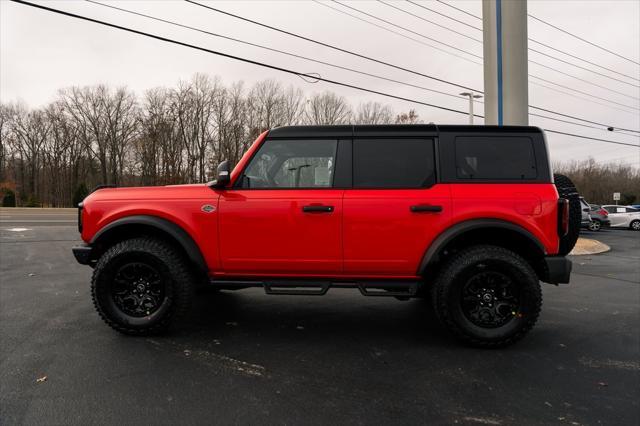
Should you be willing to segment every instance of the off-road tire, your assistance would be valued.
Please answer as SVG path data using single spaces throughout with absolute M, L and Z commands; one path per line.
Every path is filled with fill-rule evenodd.
M 435 313 L 442 324 L 455 336 L 470 345 L 485 348 L 496 348 L 511 345 L 525 336 L 535 324 L 539 315 L 542 303 L 542 296 L 538 277 L 529 263 L 514 252 L 501 247 L 486 245 L 477 245 L 459 252 L 443 266 L 432 288 L 432 300 Z M 475 274 L 487 270 L 494 270 L 509 276 L 518 289 L 520 301 L 518 312 L 502 326 L 494 328 L 484 328 L 473 323 L 465 314 L 462 307 L 462 290 L 465 285 Z
M 109 248 L 99 259 L 93 273 L 91 285 L 91 292 L 94 305 L 101 318 L 112 328 L 122 333 L 130 335 L 152 335 L 164 332 L 171 326 L 176 326 L 189 310 L 193 297 L 195 282 L 184 258 L 177 250 L 168 243 L 157 239 L 146 237 L 141 237 L 122 241 Z M 114 305 L 110 287 L 113 283 L 113 279 L 118 267 L 131 259 L 152 265 L 166 280 L 167 290 L 161 308 L 147 316 L 137 317 L 129 316 Z
M 632 230 L 636 231 L 640 231 L 640 220 L 634 220 L 630 223 L 629 228 Z
M 554 174 L 554 181 L 560 198 L 564 198 L 568 200 L 569 204 L 569 222 L 568 231 L 566 235 L 560 238 L 559 251 L 559 255 L 564 256 L 571 252 L 575 245 L 579 236 L 582 216 L 579 194 L 571 179 L 564 175 L 560 174 Z
M 601 224 L 599 220 L 592 220 L 589 225 L 588 228 L 590 231 L 597 232 L 601 230 Z

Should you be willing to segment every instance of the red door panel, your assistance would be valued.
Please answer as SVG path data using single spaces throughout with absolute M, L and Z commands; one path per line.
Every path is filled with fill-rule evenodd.
M 224 273 L 238 275 L 287 274 L 334 275 L 342 272 L 341 238 L 342 200 L 343 190 L 325 189 L 298 190 L 294 189 L 266 190 L 247 190 L 239 189 L 226 191 L 221 195 L 219 203 L 219 230 L 221 263 Z M 304 210 L 305 206 L 312 207 Z
M 344 229 L 344 271 L 348 274 L 415 276 L 423 255 L 433 239 L 447 227 L 451 217 L 450 187 L 446 184 L 439 184 L 430 188 L 416 189 L 362 189 L 346 190 L 343 201 L 344 215 L 343 223 Z M 442 206 L 441 212 L 435 212 L 433 206 Z M 416 211 L 412 211 L 412 206 L 420 206 Z

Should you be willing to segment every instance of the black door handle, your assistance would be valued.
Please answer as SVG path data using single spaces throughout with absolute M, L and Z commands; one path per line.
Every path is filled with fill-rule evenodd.
M 334 208 L 334 206 L 319 205 L 309 205 L 301 207 L 303 212 L 312 213 L 333 212 Z
M 428 212 L 442 212 L 442 206 L 438 205 L 414 205 L 410 206 L 410 211 L 415 213 Z

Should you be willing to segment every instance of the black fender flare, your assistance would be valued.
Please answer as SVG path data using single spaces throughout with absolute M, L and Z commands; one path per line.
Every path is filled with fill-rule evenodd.
M 439 261 L 441 250 L 456 238 L 467 232 L 477 229 L 488 228 L 496 229 L 497 228 L 516 232 L 526 238 L 536 246 L 544 256 L 546 252 L 544 246 L 533 234 L 521 226 L 511 222 L 499 219 L 485 218 L 481 219 L 473 219 L 457 223 L 438 235 L 426 251 L 418 268 L 418 275 L 423 275 L 429 266 Z
M 123 226 L 136 225 L 141 225 L 153 227 L 167 234 L 175 240 L 182 248 L 191 262 L 203 272 L 207 273 L 208 267 L 199 247 L 190 235 L 179 225 L 166 219 L 155 216 L 147 215 L 135 215 L 121 218 L 114 221 L 101 228 L 93 237 L 90 242 L 90 246 L 100 242 L 100 239 L 116 229 Z

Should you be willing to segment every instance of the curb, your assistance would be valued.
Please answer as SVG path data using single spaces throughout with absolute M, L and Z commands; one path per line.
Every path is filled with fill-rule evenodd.
M 583 238 L 579 238 L 574 248 L 569 254 L 571 256 L 589 255 L 602 253 L 607 252 L 611 249 L 609 246 L 597 240 Z

